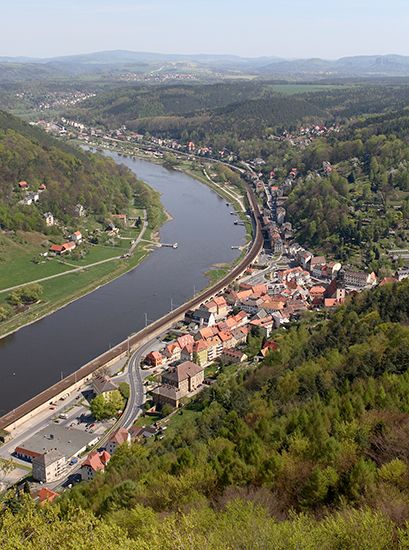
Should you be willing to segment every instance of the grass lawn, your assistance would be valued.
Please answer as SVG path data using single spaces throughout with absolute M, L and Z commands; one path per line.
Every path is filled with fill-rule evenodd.
M 225 276 L 230 272 L 230 267 L 225 267 L 227 268 L 213 268 L 207 271 L 205 274 L 209 281 L 211 285 L 215 283 L 221 279 Z
M 183 408 L 178 411 L 172 416 L 169 419 L 166 423 L 162 421 L 162 425 L 167 427 L 166 436 L 174 436 L 176 432 L 183 428 L 184 429 L 188 429 L 194 425 L 196 419 L 201 413 L 197 411 L 191 410 L 187 408 Z
M 41 263 L 37 264 L 32 261 L 35 258 L 39 258 L 39 254 L 48 250 L 37 243 L 18 242 L 4 235 L 0 235 L 0 290 L 6 288 L 66 271 L 70 268 L 46 259 L 41 260 Z

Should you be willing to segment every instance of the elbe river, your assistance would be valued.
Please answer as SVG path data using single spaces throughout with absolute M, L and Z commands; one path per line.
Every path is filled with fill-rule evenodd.
M 26 401 L 59 380 L 77 370 L 84 364 L 145 326 L 145 312 L 150 323 L 170 311 L 172 299 L 174 308 L 182 304 L 196 292 L 207 286 L 208 281 L 204 274 L 214 264 L 231 262 L 239 255 L 239 251 L 230 249 L 232 245 L 243 245 L 245 241 L 245 227 L 234 225 L 235 217 L 230 214 L 232 207 L 226 206 L 226 201 L 205 185 L 186 175 L 143 160 L 134 160 L 109 153 L 114 160 L 127 166 L 152 187 L 161 193 L 162 204 L 173 218 L 160 229 L 161 242 L 171 243 L 178 242 L 178 248 L 157 248 L 135 269 L 43 319 L 18 331 L 14 334 L 0 340 L 0 416 Z

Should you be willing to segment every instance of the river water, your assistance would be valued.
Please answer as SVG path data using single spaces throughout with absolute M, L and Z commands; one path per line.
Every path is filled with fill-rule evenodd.
M 4 414 L 51 385 L 79 368 L 90 360 L 145 326 L 145 312 L 150 322 L 170 311 L 172 301 L 175 308 L 209 283 L 204 274 L 212 265 L 232 261 L 238 256 L 239 252 L 231 249 L 231 245 L 242 245 L 245 241 L 245 232 L 243 226 L 236 226 L 225 201 L 209 188 L 189 176 L 146 161 L 122 158 L 112 153 L 114 160 L 125 164 L 143 180 L 160 192 L 163 205 L 173 218 L 162 227 L 160 233 L 161 242 L 169 243 L 178 242 L 178 249 L 166 248 L 155 249 L 143 263 L 128 273 L 47 317 L 18 331 L 12 335 L 0 340 L 0 415 Z

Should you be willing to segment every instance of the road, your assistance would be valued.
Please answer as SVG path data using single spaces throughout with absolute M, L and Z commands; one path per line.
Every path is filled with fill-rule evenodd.
M 141 370 L 140 365 L 143 358 L 155 347 L 153 346 L 160 341 L 156 338 L 134 352 L 129 361 L 128 368 L 128 378 L 130 389 L 130 394 L 126 408 L 121 418 L 120 425 L 128 429 L 130 428 L 141 413 L 143 405 L 145 401 L 144 380 L 149 373 Z
M 121 259 L 123 256 L 114 256 L 114 257 L 98 261 L 93 263 L 78 267 L 74 268 L 74 269 L 35 280 L 30 281 L 11 287 L 3 289 L 0 289 L 0 293 L 9 292 L 25 286 L 31 284 L 44 282 L 55 278 L 60 277 L 78 272 L 80 272 L 99 265 Z M 141 231 L 134 243 L 130 248 L 128 252 L 131 256 L 132 255 L 136 247 L 141 241 L 148 226 L 148 223 L 146 219 L 146 210 L 144 216 L 143 226 Z M 66 265 L 71 265 L 64 262 L 62 262 Z

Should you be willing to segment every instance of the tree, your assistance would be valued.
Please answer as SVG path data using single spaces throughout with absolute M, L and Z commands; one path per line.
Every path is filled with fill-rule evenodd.
M 12 292 L 7 298 L 9 302 L 13 305 L 30 304 L 37 302 L 41 298 L 43 291 L 43 287 L 37 283 L 33 283 L 25 286 Z
M 115 416 L 119 410 L 123 410 L 125 402 L 121 394 L 117 389 L 113 391 L 101 394 L 92 400 L 90 407 L 90 411 L 96 420 L 101 420 L 111 418 Z

